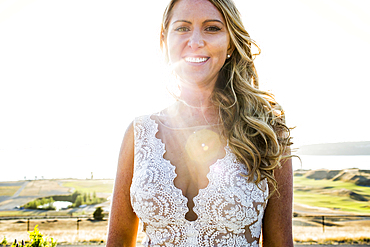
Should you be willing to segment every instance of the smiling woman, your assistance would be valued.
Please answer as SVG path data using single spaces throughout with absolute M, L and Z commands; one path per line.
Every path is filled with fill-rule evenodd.
M 173 70 L 181 81 L 181 85 L 185 87 L 189 84 L 195 84 L 199 87 L 212 88 L 215 83 L 218 74 L 225 62 L 227 55 L 232 53 L 232 48 L 229 42 L 230 39 L 224 19 L 220 12 L 215 8 L 211 2 L 190 2 L 182 1 L 177 4 L 176 9 L 172 13 L 172 17 L 169 23 L 166 31 L 162 28 L 162 41 L 166 48 L 167 53 L 166 56 L 173 68 Z
M 121 147 L 110 216 L 108 241 L 107 246 L 135 246 L 139 219 L 143 224 L 143 229 L 146 234 L 144 246 L 258 246 L 261 238 L 263 246 L 293 246 L 291 233 L 292 199 L 292 172 L 289 157 L 290 135 L 284 121 L 284 113 L 271 95 L 258 89 L 258 77 L 254 66 L 251 48 L 253 42 L 243 26 L 238 11 L 231 0 L 172 0 L 165 10 L 161 28 L 161 45 L 167 61 L 176 77 L 179 91 L 174 104 L 157 113 L 137 117 L 128 128 Z M 280 193 L 274 193 L 277 187 Z

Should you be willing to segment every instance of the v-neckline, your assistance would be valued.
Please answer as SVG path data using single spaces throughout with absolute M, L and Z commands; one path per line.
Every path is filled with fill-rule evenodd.
M 196 198 L 197 199 L 199 196 L 201 191 L 206 191 L 211 186 L 212 180 L 211 182 L 212 174 L 212 169 L 215 165 L 229 157 L 230 153 L 231 153 L 229 149 L 228 142 L 224 148 L 225 152 L 225 156 L 222 158 L 217 159 L 216 161 L 209 166 L 209 170 L 207 174 L 206 175 L 207 180 L 208 178 L 208 183 L 206 187 L 198 189 L 198 193 L 193 197 L 193 201 L 194 205 L 192 209 L 193 211 L 197 216 L 197 217 L 194 221 L 186 219 L 185 215 L 189 212 L 190 212 L 190 209 L 187 204 L 189 200 L 184 194 L 182 190 L 182 189 L 179 188 L 175 186 L 174 181 L 177 176 L 178 178 L 178 174 L 176 173 L 176 169 L 177 167 L 169 160 L 163 157 L 167 151 L 166 149 L 166 145 L 161 139 L 156 136 L 159 130 L 158 125 L 158 124 L 155 120 L 151 118 L 152 114 L 151 116 L 150 114 L 149 119 L 155 127 L 155 130 L 153 134 L 153 138 L 158 141 L 162 144 L 160 148 L 161 152 L 160 159 L 164 161 L 164 163 L 168 164 L 172 169 L 171 169 L 174 174 L 173 179 L 171 179 L 170 187 L 171 185 L 175 190 L 179 191 L 181 196 L 184 200 L 184 207 L 186 208 L 186 212 L 184 216 L 185 221 L 192 223 L 197 222 L 200 218 L 200 217 L 195 211 L 198 207 Z

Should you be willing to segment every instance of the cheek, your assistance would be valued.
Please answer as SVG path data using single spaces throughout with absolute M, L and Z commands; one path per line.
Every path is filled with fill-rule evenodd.
M 227 58 L 227 50 L 228 46 L 224 44 L 219 44 L 216 48 L 216 45 L 213 50 L 214 52 L 214 59 L 217 59 L 214 61 L 218 64 L 221 64 L 221 67 L 224 64 Z
M 217 53 L 219 57 L 221 57 L 225 56 L 225 59 L 228 49 L 229 45 L 229 41 L 228 37 L 219 37 L 211 41 L 210 44 L 214 44 L 212 46 L 212 50 L 216 53 Z
M 183 43 L 184 43 L 181 39 L 172 37 L 169 37 L 167 40 L 167 50 L 168 56 L 170 61 L 174 62 L 179 60 L 181 57 L 181 52 L 183 48 Z

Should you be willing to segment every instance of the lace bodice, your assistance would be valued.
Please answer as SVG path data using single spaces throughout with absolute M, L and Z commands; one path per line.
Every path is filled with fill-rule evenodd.
M 166 151 L 164 143 L 155 136 L 158 131 L 158 125 L 149 115 L 135 119 L 134 123 L 135 141 L 135 151 L 134 172 L 130 191 L 131 201 L 133 209 L 143 224 L 143 229 L 146 234 L 144 246 L 244 246 L 258 246 L 261 229 L 262 220 L 267 201 L 268 189 L 266 180 L 262 180 L 258 186 L 254 183 L 248 183 L 246 177 L 241 175 L 248 173 L 245 166 L 237 161 L 236 157 L 227 145 L 225 148 L 226 156 L 212 164 L 207 175 L 209 182 L 207 187 L 199 190 L 198 195 L 193 198 L 194 204 L 193 210 L 199 217 L 194 221 L 186 220 L 185 215 L 189 210 L 187 204 L 188 199 L 183 195 L 181 190 L 174 185 L 174 180 L 176 176 L 175 167 L 163 157 Z

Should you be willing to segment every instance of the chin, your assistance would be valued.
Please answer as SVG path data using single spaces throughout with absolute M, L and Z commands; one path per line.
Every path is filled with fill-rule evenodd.
M 203 85 L 208 84 L 206 78 L 192 77 L 181 77 L 181 82 L 186 85 L 195 85 L 199 86 Z
M 177 74 L 178 77 L 183 83 L 191 85 L 203 85 L 211 83 L 215 83 L 216 80 L 212 80 L 212 78 L 217 78 L 217 75 L 216 77 L 212 77 L 208 75 L 200 74 L 197 75 L 195 72 L 190 72 L 186 73 L 181 73 Z M 190 75 L 192 76 L 189 76 Z

